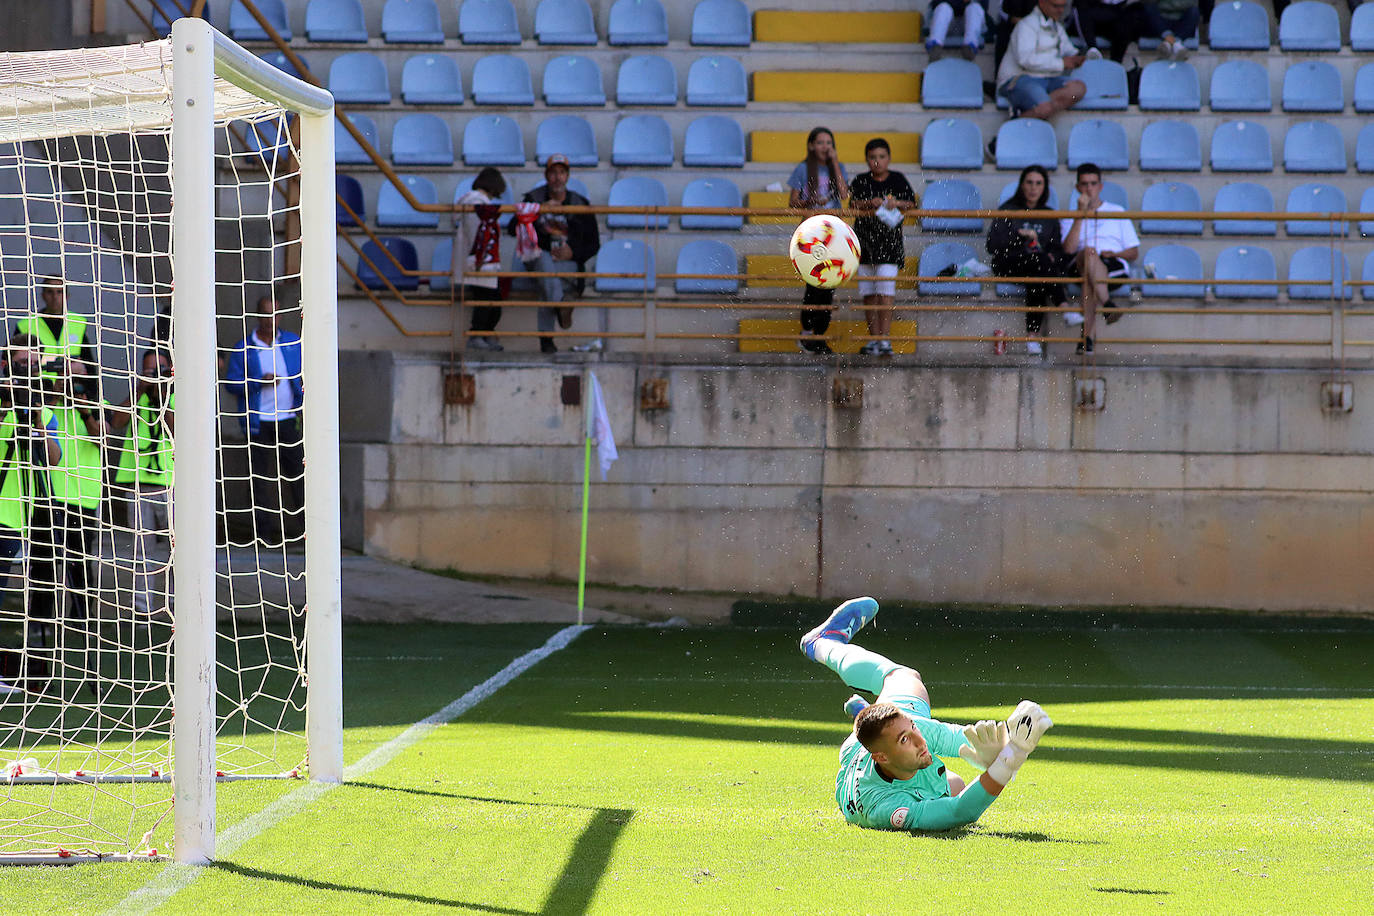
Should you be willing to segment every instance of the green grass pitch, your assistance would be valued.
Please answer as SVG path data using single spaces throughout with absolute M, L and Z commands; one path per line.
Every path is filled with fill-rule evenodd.
M 849 728 L 839 709 L 850 690 L 796 650 L 797 628 L 593 629 L 369 776 L 337 789 L 239 848 L 158 910 L 175 913 L 890 913 L 916 908 L 951 912 L 1374 913 L 1374 628 L 1366 624 L 1309 629 L 1108 625 L 1100 627 L 908 626 L 886 611 L 857 641 L 919 669 L 929 684 L 937 716 L 953 722 L 1005 715 L 1023 695 L 1041 701 L 1057 723 L 1011 787 L 973 827 L 933 836 L 864 831 L 844 825 L 832 803 L 837 748 Z M 556 626 L 432 626 L 346 627 L 346 760 L 356 760 L 551 636 Z M 0 910 L 40 913 L 101 913 L 156 877 L 163 865 L 114 865 L 0 870 Z M 220 789 L 220 829 L 240 821 L 300 784 L 235 783 Z

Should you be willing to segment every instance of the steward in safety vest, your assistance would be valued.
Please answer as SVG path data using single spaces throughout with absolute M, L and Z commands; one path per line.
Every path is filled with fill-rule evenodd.
M 115 475 L 115 481 L 130 488 L 167 488 L 173 485 L 173 448 L 175 397 L 172 391 L 173 372 L 169 353 L 162 350 L 149 350 L 144 353 L 134 392 L 120 406 L 111 408 L 111 426 L 128 428 Z
M 22 541 L 29 535 L 29 524 L 35 501 L 51 496 L 49 469 L 62 461 L 62 453 L 55 416 L 44 404 L 38 372 L 41 356 L 32 339 L 21 335 L 13 339 L 0 368 L 4 370 L 3 388 L 0 392 L 0 468 L 0 561 L 14 559 Z
M 33 338 L 42 354 L 42 378 L 51 381 L 60 380 L 63 368 L 75 376 L 93 375 L 95 362 L 86 341 L 87 317 L 67 312 L 63 281 L 55 276 L 43 279 L 42 294 L 44 309 L 33 316 L 18 320 L 12 336 L 27 335 Z M 58 362 L 67 364 L 59 367 Z

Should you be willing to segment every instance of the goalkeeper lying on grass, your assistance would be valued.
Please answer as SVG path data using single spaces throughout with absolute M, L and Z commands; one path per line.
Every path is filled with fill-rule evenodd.
M 1024 699 L 1006 722 L 982 721 L 965 727 L 932 720 L 929 694 L 917 672 L 849 642 L 857 631 L 877 615 L 878 603 L 864 596 L 846 602 L 800 640 L 803 654 L 835 671 L 847 684 L 878 695 L 874 704 L 865 706 L 857 695 L 845 704 L 846 711 L 856 715 L 853 734 L 842 744 L 835 798 L 847 822 L 875 829 L 942 830 L 974 822 L 1011 781 L 1052 722 L 1036 703 Z M 970 786 L 935 760 L 935 756 L 953 757 L 957 754 L 985 772 Z

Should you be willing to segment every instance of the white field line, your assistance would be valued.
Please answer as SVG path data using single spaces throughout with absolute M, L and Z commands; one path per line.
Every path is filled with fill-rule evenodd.
M 931 679 L 926 681 L 928 687 L 959 687 L 966 688 L 989 687 L 1023 688 L 1041 690 L 1071 689 L 1086 690 L 1122 690 L 1197 691 L 1251 693 L 1298 693 L 1314 695 L 1374 695 L 1374 687 L 1310 687 L 1271 685 L 1214 685 L 1091 683 L 1011 681 L 949 681 Z M 793 685 L 819 684 L 825 682 L 825 677 L 809 678 L 717 677 L 627 677 L 615 675 L 614 683 L 736 684 L 742 683 Z M 557 681 L 565 683 L 605 683 L 608 678 L 568 676 L 558 676 Z M 536 675 L 529 679 L 549 679 Z
M 343 769 L 344 783 L 359 779 L 381 767 L 439 727 L 457 718 L 551 654 L 565 647 L 589 627 L 573 625 L 560 630 L 541 646 L 515 659 L 497 673 L 436 712 L 410 726 L 403 732 Z M 216 841 L 216 857 L 225 859 L 255 837 L 308 807 L 339 784 L 311 782 L 278 799 L 260 811 L 220 833 Z M 107 912 L 111 914 L 142 914 L 151 912 L 191 885 L 203 872 L 204 868 L 172 862 L 149 883 L 134 891 Z

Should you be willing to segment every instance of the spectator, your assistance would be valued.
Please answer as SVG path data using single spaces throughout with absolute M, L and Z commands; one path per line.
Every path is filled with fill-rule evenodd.
M 286 509 L 280 495 L 289 491 L 294 506 L 290 513 L 299 520 L 304 507 L 304 471 L 301 414 L 303 403 L 302 364 L 302 341 L 298 335 L 278 327 L 278 303 L 273 296 L 262 296 L 257 303 L 257 320 L 254 332 L 236 344 L 226 365 L 225 382 L 238 399 L 240 422 L 247 436 L 250 477 L 254 503 L 256 539 L 266 546 L 280 546 L 286 534 Z
M 1077 53 L 1061 22 L 1068 0 L 1038 0 L 1037 8 L 1024 17 L 1013 29 L 1008 49 L 998 70 L 998 94 L 1008 99 L 1013 115 L 1047 120 L 1076 104 L 1085 96 L 1086 88 L 1081 80 L 1071 79 L 1067 74 L 1084 62 L 1085 56 Z
M 584 272 L 588 261 L 595 257 L 600 246 L 598 225 L 595 216 L 588 214 L 563 214 L 556 211 L 541 212 L 534 225 L 538 240 L 539 253 L 535 259 L 524 262 L 512 255 L 512 269 L 545 272 Z M 591 205 L 586 198 L 567 187 L 570 174 L 569 159 L 563 154 L 552 154 L 547 159 L 545 169 L 546 183 L 525 194 L 523 200 L 528 203 L 579 206 Z M 557 349 L 551 334 L 556 316 L 560 328 L 567 329 L 572 325 L 572 306 L 539 306 L 537 313 L 537 328 L 541 334 L 540 347 L 543 353 L 555 353 Z M 585 286 L 584 278 L 541 277 L 544 301 L 561 304 L 567 294 L 580 296 Z M 599 351 L 603 347 L 601 338 L 572 348 L 579 351 Z M 606 315 L 603 307 L 599 312 L 599 331 L 606 332 Z M 508 230 L 513 236 L 516 232 L 518 221 L 512 220 Z
M 41 377 L 50 382 L 58 382 L 67 372 L 58 362 L 65 360 L 71 361 L 70 374 L 81 376 L 93 374 L 97 362 L 87 341 L 87 320 L 85 316 L 69 313 L 66 307 L 64 282 L 60 277 L 51 276 L 41 279 L 41 293 L 45 307 L 36 314 L 17 321 L 11 336 L 27 335 L 33 338 L 42 355 L 43 368 Z
M 1123 61 L 1127 48 L 1148 31 L 1143 7 L 1139 0 L 1076 0 L 1075 10 L 1082 38 L 1090 56 L 1097 53 L 1097 40 L 1099 36 L 1107 39 L 1110 45 L 1109 52 L 1111 59 L 1119 63 Z
M 169 352 L 160 349 L 143 351 L 133 390 L 123 403 L 110 409 L 110 426 L 128 430 L 115 473 L 115 481 L 122 493 L 132 500 L 134 537 L 133 554 L 133 608 L 139 623 L 148 624 L 155 613 L 170 623 L 171 595 L 166 586 L 166 562 L 157 568 L 152 557 L 157 534 L 170 535 L 171 527 L 175 415 L 175 395 L 172 388 L 173 369 Z M 153 585 L 159 577 L 163 580 L 158 599 L 154 598 Z
M 1014 28 L 1021 20 L 1035 10 L 1038 0 L 1003 0 L 999 5 L 996 0 L 991 1 L 988 8 L 989 15 L 996 25 L 996 33 L 994 47 L 994 73 L 998 71 L 1009 45 L 1011 35 Z M 992 88 L 991 94 L 995 97 L 997 84 L 990 84 Z
M 1052 217 L 1041 217 L 1027 213 L 993 219 L 986 243 L 995 276 L 1062 278 L 1063 251 L 1059 220 Z M 1049 180 L 1047 170 L 1037 164 L 1022 169 L 1016 190 L 1000 209 L 1011 211 L 1049 210 Z M 1042 309 L 1050 304 L 1062 306 L 1066 299 L 1063 283 L 1027 283 L 1025 287 L 1025 325 L 1027 336 L 1041 336 L 1046 314 Z M 1029 340 L 1026 349 L 1032 355 L 1043 355 L 1043 346 L 1040 340 Z
M 843 206 L 849 195 L 846 173 L 838 157 L 833 132 L 819 125 L 811 130 L 807 139 L 807 157 L 794 168 L 787 182 L 790 189 L 789 206 L 798 209 L 837 209 Z M 830 324 L 830 308 L 833 303 L 833 290 L 816 288 L 807 284 L 804 290 L 801 318 L 802 336 L 798 346 L 805 352 L 828 354 L 833 352 L 824 338 Z
M 0 366 L 5 372 L 0 419 L 0 585 L 7 586 L 12 564 L 31 543 L 34 506 L 49 502 L 51 488 L 47 469 L 61 462 L 62 452 L 55 418 L 43 402 L 41 391 L 40 364 L 43 354 L 40 342 L 31 336 L 21 334 L 12 338 Z M 44 668 L 30 656 L 27 671 L 21 669 L 21 676 L 27 681 L 41 679 Z M 42 626 L 34 633 L 35 623 L 26 611 L 23 616 L 29 619 L 29 645 L 43 645 Z M 0 696 L 20 692 L 21 688 L 0 681 Z M 25 584 L 32 586 L 31 575 L 25 575 Z
M 915 205 L 914 193 L 904 174 L 890 170 L 890 146 L 884 138 L 873 138 L 866 144 L 865 153 L 869 171 L 856 176 L 850 187 L 851 204 L 859 215 L 853 225 L 860 242 L 859 288 L 866 308 L 865 313 L 869 336 L 879 338 L 868 342 L 860 349 L 865 355 L 891 355 L 893 351 L 889 339 L 895 293 L 895 277 L 905 263 L 902 224 L 903 215 Z
M 1200 12 L 1197 0 L 1146 0 L 1142 6 L 1145 20 L 1145 34 L 1160 38 L 1159 53 L 1161 57 L 1182 61 L 1187 55 L 1186 41 L 1196 36 L 1200 19 Z
M 1120 287 L 1121 283 L 1110 283 L 1111 278 L 1129 278 L 1130 264 L 1139 254 L 1139 239 L 1129 219 L 1098 219 L 1090 214 L 1124 211 L 1121 206 L 1103 201 L 1101 171 L 1094 163 L 1084 163 L 1078 167 L 1076 187 L 1079 196 L 1077 206 L 1080 216 L 1061 220 L 1060 227 L 1069 275 L 1083 277 L 1082 308 L 1083 337 L 1078 346 L 1078 352 L 1093 352 L 1097 311 L 1107 308 L 1106 320 L 1110 324 L 1121 318 L 1116 305 L 1109 297 L 1111 291 Z M 1078 313 L 1069 313 L 1065 319 L 1073 323 Z
M 932 0 L 929 31 L 926 47 L 931 63 L 943 57 L 943 48 L 951 24 L 955 16 L 962 13 L 964 30 L 961 51 L 966 59 L 973 61 L 982 45 L 982 37 L 985 26 L 985 7 L 976 0 Z
M 469 345 L 476 349 L 500 352 L 504 348 L 498 339 L 488 333 L 496 328 L 502 313 L 502 306 L 477 303 L 499 302 L 502 298 L 500 279 L 466 276 L 468 272 L 501 271 L 500 246 L 499 204 L 493 203 L 505 192 L 506 182 L 498 169 L 486 166 L 477 175 L 470 190 L 459 198 L 456 203 L 475 207 L 475 211 L 464 212 L 458 216 L 454 251 L 459 257 L 455 261 L 464 300 L 473 303 L 471 310 L 471 331 L 482 336 L 470 336 Z

